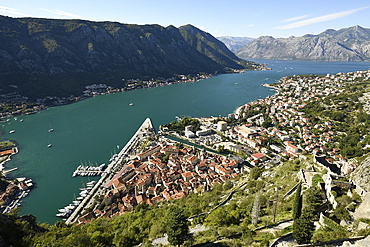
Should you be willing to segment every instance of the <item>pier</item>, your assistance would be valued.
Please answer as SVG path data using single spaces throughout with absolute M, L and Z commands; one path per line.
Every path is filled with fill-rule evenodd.
M 82 211 L 89 205 L 91 205 L 91 201 L 94 200 L 95 195 L 100 192 L 101 189 L 105 187 L 105 186 L 111 179 L 114 175 L 113 172 L 121 165 L 125 158 L 138 141 L 149 128 L 150 132 L 153 128 L 153 126 L 150 118 L 146 118 L 142 125 L 138 129 L 136 132 L 122 149 L 120 152 L 112 157 L 110 162 L 101 177 L 91 190 L 90 192 L 81 202 L 67 219 L 65 224 L 72 224 L 76 222 L 79 216 L 81 216 Z
M 10 169 L 5 171 L 4 169 L 3 174 L 5 177 L 6 174 L 18 169 L 17 167 Z

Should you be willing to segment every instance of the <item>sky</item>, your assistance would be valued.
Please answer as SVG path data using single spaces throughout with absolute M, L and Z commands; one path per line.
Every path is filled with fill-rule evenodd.
M 277 38 L 281 37 L 300 36 L 307 34 L 318 34 L 328 29 L 338 29 L 359 25 L 366 28 L 370 28 L 370 0 L 364 0 L 240 0 L 114 0 L 7 0 L 0 0 L 0 15 L 12 17 L 32 17 L 62 19 L 79 19 L 95 21 L 113 21 L 131 24 L 158 24 L 165 27 L 171 25 L 178 27 L 187 24 L 191 24 L 217 37 L 224 36 L 251 37 L 255 38 L 267 35 Z

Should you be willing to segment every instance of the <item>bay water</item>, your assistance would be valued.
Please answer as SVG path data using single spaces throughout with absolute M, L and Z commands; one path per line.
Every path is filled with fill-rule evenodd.
M 17 121 L 13 118 L 8 122 L 0 125 L 2 133 L 1 140 L 13 140 L 17 142 L 20 152 L 12 157 L 12 160 L 5 165 L 6 169 L 17 167 L 18 169 L 10 174 L 10 178 L 21 177 L 31 178 L 35 182 L 35 187 L 27 197 L 23 199 L 21 214 L 32 214 L 36 216 L 38 221 L 53 224 L 60 219 L 55 216 L 58 209 L 67 205 L 78 196 L 79 190 L 86 182 L 98 179 L 90 178 L 72 177 L 73 172 L 79 164 L 96 164 L 107 163 L 110 157 L 126 144 L 146 117 L 150 117 L 155 127 L 176 120 L 176 116 L 225 116 L 234 111 L 238 106 L 275 93 L 270 89 L 260 84 L 277 82 L 283 76 L 303 74 L 322 74 L 366 70 L 370 68 L 370 63 L 364 62 L 319 62 L 268 60 L 254 60 L 258 62 L 265 63 L 273 70 L 263 71 L 250 71 L 240 74 L 225 74 L 201 81 L 133 91 L 93 97 L 74 104 L 50 108 L 35 114 L 26 116 L 18 116 Z M 54 128 L 54 132 L 48 132 L 49 128 Z M 10 135 L 9 130 L 16 130 Z M 46 147 L 50 143 L 52 147 Z

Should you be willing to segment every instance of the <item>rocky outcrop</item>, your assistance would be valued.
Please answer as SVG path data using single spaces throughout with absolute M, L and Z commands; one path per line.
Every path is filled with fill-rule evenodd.
M 353 215 L 354 219 L 366 218 L 370 219 L 370 193 L 367 193 L 363 195 L 363 200 L 359 206 L 355 211 Z
M 355 26 L 353 27 L 341 29 L 337 31 L 332 29 L 327 30 L 320 34 L 316 35 L 312 35 L 310 34 L 299 37 L 281 38 L 274 38 L 270 36 L 263 36 L 255 40 L 236 52 L 236 55 L 242 58 L 255 59 L 272 59 L 295 60 L 309 60 L 332 61 L 370 61 L 370 29 L 363 28 L 359 26 Z
M 362 162 L 350 176 L 351 179 L 357 188 L 355 189 L 360 193 L 358 194 L 365 193 L 370 193 L 370 175 L 369 177 L 370 171 L 370 157 L 368 157 Z
M 343 247 L 369 247 L 370 245 L 370 235 L 368 236 L 364 239 L 356 241 L 354 244 L 352 244 L 348 241 L 343 243 L 342 246 Z
M 201 72 L 212 73 L 216 71 L 223 72 L 225 68 L 239 69 L 250 68 L 253 63 L 238 58 L 221 42 L 208 33 L 204 32 L 193 26 L 188 25 L 177 28 L 172 26 L 164 27 L 157 25 L 141 25 L 123 24 L 115 22 L 95 22 L 80 20 L 63 20 L 31 18 L 12 18 L 0 16 L 0 87 L 3 93 L 8 93 L 16 86 L 18 91 L 22 94 L 29 97 L 52 95 L 60 96 L 79 95 L 86 84 L 105 83 L 115 86 L 121 86 L 122 79 L 141 78 L 169 77 L 175 74 L 195 74 Z
M 358 207 L 353 215 L 355 219 L 362 218 L 370 218 L 370 175 L 369 177 L 370 171 L 370 157 L 369 157 L 363 161 L 350 176 L 350 177 L 352 181 L 355 185 L 356 187 L 356 191 L 362 196 L 363 200 L 359 207 Z

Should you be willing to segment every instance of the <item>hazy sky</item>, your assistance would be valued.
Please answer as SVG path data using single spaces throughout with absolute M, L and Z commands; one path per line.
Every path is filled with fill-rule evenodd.
M 0 0 L 0 15 L 15 17 L 34 17 L 68 19 L 81 19 L 97 21 L 114 21 L 133 24 L 158 24 L 164 26 L 173 25 L 177 27 L 187 24 L 191 24 L 215 36 L 237 36 L 256 37 L 267 35 L 278 37 L 300 36 L 306 34 L 317 34 L 327 29 L 338 29 L 358 25 L 370 29 L 370 0 L 364 0 L 240 0 L 128 0 L 25 0 Z

